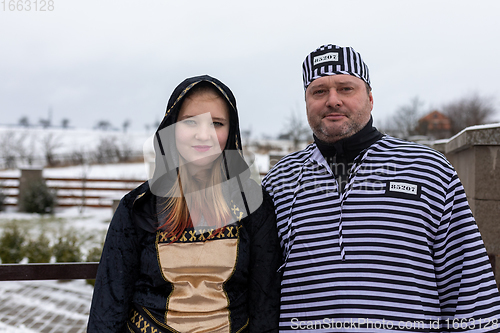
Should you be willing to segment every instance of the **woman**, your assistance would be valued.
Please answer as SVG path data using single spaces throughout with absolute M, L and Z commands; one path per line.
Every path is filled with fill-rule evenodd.
M 276 273 L 280 263 L 280 253 L 272 201 L 249 176 L 248 165 L 243 161 L 235 98 L 229 88 L 211 76 L 199 76 L 184 80 L 174 91 L 168 102 L 166 114 L 155 135 L 155 172 L 150 180 L 129 193 L 122 199 L 109 227 L 97 275 L 87 332 L 278 332 L 279 278 Z

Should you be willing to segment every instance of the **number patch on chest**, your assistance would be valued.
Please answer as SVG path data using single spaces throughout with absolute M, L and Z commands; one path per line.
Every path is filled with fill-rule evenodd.
M 406 182 L 388 181 L 386 189 L 386 194 L 390 195 L 390 196 L 414 198 L 416 197 L 420 197 L 421 187 L 420 185 Z

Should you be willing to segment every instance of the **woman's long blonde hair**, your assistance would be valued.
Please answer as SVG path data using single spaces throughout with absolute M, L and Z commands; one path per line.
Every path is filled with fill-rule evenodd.
M 204 218 L 208 226 L 219 230 L 213 233 L 212 237 L 218 234 L 231 218 L 231 212 L 224 196 L 222 185 L 227 178 L 224 167 L 224 156 L 222 153 L 215 161 L 203 179 L 198 179 L 189 173 L 183 162 L 179 163 L 177 179 L 174 185 L 167 194 L 167 198 L 164 206 L 161 210 L 159 216 L 165 216 L 160 224 L 159 229 L 166 230 L 168 238 L 174 241 L 181 237 L 185 229 L 195 227 Z M 196 95 L 207 92 L 216 92 L 219 98 L 223 98 L 214 86 L 209 83 L 204 84 L 200 83 L 191 89 L 188 93 L 185 98 L 191 98 Z M 178 154 L 179 161 L 183 161 L 183 157 Z

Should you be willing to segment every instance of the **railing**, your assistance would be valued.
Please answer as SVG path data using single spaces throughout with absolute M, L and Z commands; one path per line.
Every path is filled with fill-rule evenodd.
M 46 177 L 45 180 L 48 187 L 56 191 L 57 203 L 57 207 L 75 207 L 113 208 L 113 200 L 118 199 L 145 181 L 142 179 L 112 179 L 90 178 L 72 178 Z M 14 177 L 0 176 L 0 186 L 8 200 L 3 204 L 7 206 L 18 206 L 20 177 Z M 261 178 L 267 173 L 260 173 Z
M 95 279 L 98 266 L 98 262 L 84 263 L 52 263 L 30 264 L 0 264 L 0 281 L 42 280 L 61 280 L 84 279 Z
M 45 180 L 48 187 L 56 191 L 57 203 L 57 207 L 71 207 L 76 206 L 80 207 L 111 208 L 113 203 L 113 199 L 118 199 L 131 190 L 141 184 L 145 180 L 135 179 L 128 179 L 66 178 L 46 177 Z M 5 194 L 9 200 L 4 204 L 15 207 L 18 203 L 20 177 L 0 177 L 1 188 L 7 190 Z
M 83 279 L 95 279 L 99 262 L 89 262 L 87 263 L 54 263 L 32 264 L 0 264 L 0 281 L 41 280 L 60 280 Z M 492 266 L 494 269 L 496 262 L 496 255 L 489 255 L 489 259 Z
M 56 190 L 58 207 L 64 207 L 79 206 L 105 208 L 111 208 L 113 203 L 113 198 L 119 198 L 143 182 L 145 180 L 135 179 L 108 179 L 64 178 L 49 177 L 44 178 L 49 188 Z M 50 263 L 28 264 L 0 264 L 0 281 L 41 280 L 61 280 L 84 279 L 95 279 L 98 265 L 100 263 L 94 262 L 77 262 L 73 263 Z M 19 177 L 0 177 L 1 188 L 9 191 L 5 196 L 11 199 L 4 205 L 16 206 L 18 202 L 19 186 L 20 181 Z

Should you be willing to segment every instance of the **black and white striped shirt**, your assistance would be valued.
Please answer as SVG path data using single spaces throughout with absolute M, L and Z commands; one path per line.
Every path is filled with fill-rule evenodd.
M 305 149 L 288 155 L 275 165 L 263 180 L 263 185 L 272 196 L 277 216 L 278 230 L 284 257 L 281 303 L 280 332 L 312 331 L 317 332 L 364 332 L 400 330 L 426 332 L 455 331 L 455 328 L 478 332 L 500 331 L 500 298 L 481 237 L 469 207 L 463 187 L 450 163 L 439 153 L 427 147 L 385 136 L 363 152 L 354 160 L 348 182 L 343 193 L 339 193 L 335 177 L 314 143 Z

